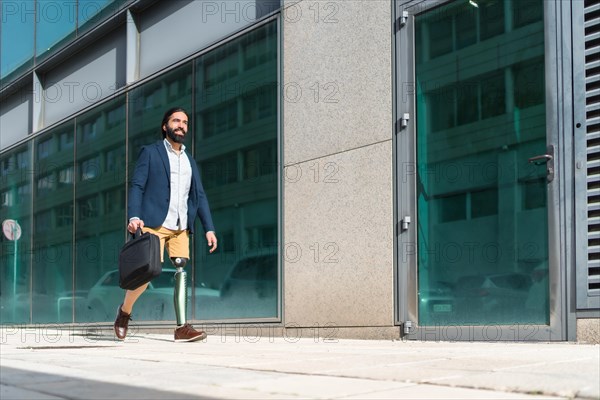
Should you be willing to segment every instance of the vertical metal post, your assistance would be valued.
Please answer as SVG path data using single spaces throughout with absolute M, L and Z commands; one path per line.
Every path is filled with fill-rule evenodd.
M 17 288 L 17 258 L 18 250 L 17 229 L 18 225 L 16 220 L 12 228 L 12 236 L 14 240 L 14 246 L 13 269 L 13 304 L 12 308 L 13 320 L 14 321 L 16 317 L 16 307 L 17 301 L 16 297 L 17 291 L 16 286 Z

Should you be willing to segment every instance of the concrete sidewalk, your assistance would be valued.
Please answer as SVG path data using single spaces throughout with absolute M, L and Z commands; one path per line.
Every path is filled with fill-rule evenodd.
M 210 336 L 200 343 L 173 343 L 171 334 L 135 334 L 123 342 L 116 341 L 109 328 L 92 333 L 72 330 L 2 327 L 0 331 L 0 399 L 187 399 L 200 398 L 271 399 L 294 398 L 372 399 L 457 399 L 600 398 L 600 346 L 562 343 L 517 343 L 370 341 L 312 338 L 283 338 L 265 335 Z

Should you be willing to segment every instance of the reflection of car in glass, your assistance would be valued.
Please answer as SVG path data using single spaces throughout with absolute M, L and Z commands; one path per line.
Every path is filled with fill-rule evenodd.
M 135 304 L 133 315 L 136 320 L 170 320 L 175 318 L 173 302 L 175 268 L 163 268 L 161 275 L 152 280 L 144 293 Z M 124 290 L 119 287 L 119 270 L 106 272 L 89 291 L 87 299 L 87 307 L 91 314 L 90 319 L 96 321 L 109 321 L 115 318 L 117 308 L 123 302 Z M 218 290 L 201 287 L 195 287 L 195 298 L 208 297 L 217 297 L 221 294 Z M 188 304 L 193 289 L 188 285 Z M 188 282 L 191 281 L 188 271 Z
M 276 294 L 277 288 L 277 259 L 276 254 L 269 254 L 267 255 L 258 255 L 245 257 L 238 261 L 231 269 L 221 288 L 221 292 L 224 297 L 243 292 L 248 292 L 254 294 L 259 298 L 270 297 Z
M 442 281 L 437 281 L 427 285 L 423 285 L 421 290 L 419 290 L 420 312 L 427 312 L 431 314 L 438 314 L 442 313 L 447 314 L 452 314 L 455 310 L 455 304 L 454 306 L 455 299 L 453 291 L 455 287 L 450 283 Z
M 277 317 L 277 299 L 278 281 L 277 254 L 266 254 L 247 255 L 231 265 L 221 286 L 221 298 L 203 299 L 197 308 L 197 318 L 204 319 L 249 318 Z
M 503 274 L 475 275 L 462 277 L 457 281 L 455 292 L 457 299 L 461 304 L 461 310 L 466 311 L 470 311 L 493 312 L 497 313 L 508 312 L 516 307 L 522 307 L 527 298 L 532 282 L 530 275 L 519 273 L 505 273 Z

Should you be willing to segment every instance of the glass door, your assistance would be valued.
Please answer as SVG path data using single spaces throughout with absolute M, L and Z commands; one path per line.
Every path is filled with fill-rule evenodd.
M 416 284 L 411 312 L 421 330 L 433 327 L 471 327 L 472 339 L 511 339 L 529 335 L 545 337 L 541 330 L 550 332 L 551 318 L 551 265 L 554 261 L 549 240 L 551 234 L 549 201 L 555 176 L 554 163 L 555 153 L 547 120 L 547 64 L 543 0 L 478 0 L 448 2 L 414 14 L 410 20 L 414 59 L 412 74 L 414 79 L 412 112 L 415 116 L 412 146 L 414 150 L 413 209 L 416 216 L 412 229 L 412 239 L 416 244 L 413 260 L 416 269 L 412 277 Z

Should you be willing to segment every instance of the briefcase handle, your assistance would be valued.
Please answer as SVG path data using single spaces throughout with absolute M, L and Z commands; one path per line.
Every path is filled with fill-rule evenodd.
M 143 233 L 140 227 L 138 227 L 135 233 L 128 232 L 130 233 L 130 240 L 137 238 L 142 236 Z

